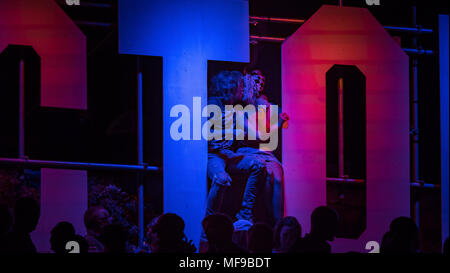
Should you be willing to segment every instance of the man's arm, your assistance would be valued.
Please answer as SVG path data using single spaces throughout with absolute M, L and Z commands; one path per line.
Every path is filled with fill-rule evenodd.
M 258 127 L 259 122 L 258 119 L 259 117 L 264 118 L 266 122 L 265 124 L 266 130 L 271 131 L 278 130 L 282 128 L 287 128 L 287 121 L 289 120 L 289 116 L 285 113 L 282 113 L 275 117 L 278 121 L 278 122 L 272 125 L 270 121 L 272 116 L 277 114 L 270 111 L 270 107 L 271 103 L 270 103 L 265 95 L 261 95 L 261 96 L 257 98 L 256 103 L 257 103 L 256 108 L 256 113 L 247 119 L 248 123 L 247 125 L 244 121 L 243 127 L 244 126 L 247 137 L 250 134 L 256 136 L 256 140 L 259 140 Z M 265 112 L 262 108 L 257 107 L 262 105 L 266 106 Z M 266 113 L 269 112 L 269 115 Z
M 209 152 L 208 155 L 207 174 L 210 179 L 211 179 L 212 183 L 217 183 L 221 185 L 228 186 L 232 185 L 231 184 L 231 178 L 228 174 L 225 169 L 226 168 L 226 164 L 225 159 L 218 155 L 218 154 Z
M 287 113 L 286 113 L 283 112 L 278 115 L 278 124 L 273 124 L 270 129 L 276 130 L 282 128 L 287 128 L 287 122 L 289 119 L 289 117 Z M 270 118 L 273 113 L 270 113 L 270 105 L 272 105 L 272 104 L 265 95 L 261 95 L 256 99 L 256 103 L 259 105 L 264 105 L 266 106 L 266 110 L 269 111 L 269 116 L 265 115 L 267 116 L 268 123 L 270 124 Z

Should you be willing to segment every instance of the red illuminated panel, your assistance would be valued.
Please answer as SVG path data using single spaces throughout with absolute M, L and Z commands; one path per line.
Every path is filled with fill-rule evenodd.
M 367 226 L 365 232 L 357 239 L 337 239 L 333 244 L 333 251 L 364 251 L 365 243 L 371 240 L 381 242 L 382 236 L 388 228 L 390 221 L 399 216 L 409 216 L 409 98 L 408 57 L 371 14 L 368 10 L 360 8 L 329 6 L 323 6 L 282 45 L 282 99 L 283 111 L 290 115 L 290 128 L 283 133 L 282 151 L 286 185 L 286 214 L 296 216 L 306 232 L 310 230 L 310 215 L 315 207 L 326 204 L 326 72 L 335 64 L 356 66 L 366 77 L 366 110 L 367 176 L 366 181 L 367 201 Z
M 40 105 L 44 107 L 52 107 L 78 109 L 87 110 L 86 77 L 86 41 L 85 36 L 53 0 L 0 0 L 0 53 L 9 45 L 22 45 L 31 46 L 41 58 L 41 98 Z M 87 207 L 87 171 L 82 171 L 41 169 L 41 216 L 35 231 L 31 234 L 32 238 L 39 252 L 50 252 L 49 238 L 51 229 L 60 221 L 70 221 L 76 229 L 77 233 L 84 234 L 84 226 L 82 216 Z M 30 65 L 25 61 L 24 66 Z M 0 92 L 4 91 L 0 85 Z M 10 113 L 14 115 L 18 113 Z
M 1 0 L 0 5 L 0 53 L 10 44 L 27 45 L 32 46 L 41 58 L 41 71 L 42 75 L 41 84 L 41 106 L 80 109 L 87 109 L 86 90 L 86 40 L 84 35 L 54 1 L 50 0 Z

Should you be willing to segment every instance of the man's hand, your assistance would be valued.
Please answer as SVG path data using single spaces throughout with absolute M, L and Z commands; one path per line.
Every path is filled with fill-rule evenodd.
M 228 173 L 224 172 L 219 172 L 221 173 L 216 173 L 214 176 L 212 183 L 217 183 L 224 186 L 231 186 L 231 182 L 232 180 Z

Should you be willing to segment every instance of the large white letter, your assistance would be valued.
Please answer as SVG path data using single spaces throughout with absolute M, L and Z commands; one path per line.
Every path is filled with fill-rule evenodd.
M 247 119 L 248 123 L 247 127 L 248 135 L 248 140 L 256 140 L 256 110 L 254 105 L 249 104 L 243 108 L 242 105 L 237 105 L 233 108 L 236 114 L 236 127 L 237 131 L 240 131 L 245 132 L 245 114 L 247 114 Z M 244 140 L 244 135 L 246 134 L 237 134 L 236 139 L 239 140 Z
M 172 123 L 171 127 L 170 128 L 170 134 L 173 140 L 177 141 L 181 139 L 186 140 L 190 140 L 190 111 L 188 107 L 184 105 L 179 104 L 172 107 L 172 108 L 170 112 L 170 117 L 177 117 L 181 112 L 181 117 L 180 117 Z M 179 129 L 179 128 L 181 127 L 181 133 Z
M 269 132 L 267 132 L 266 123 L 267 125 L 266 105 L 258 105 L 258 131 L 260 140 L 269 140 L 269 143 L 260 143 L 260 150 L 268 151 L 272 151 L 276 149 L 278 144 L 278 105 L 270 105 L 270 123 Z
M 207 141 L 174 141 L 169 134 L 172 120 L 169 116 L 170 109 L 176 104 L 192 105 L 193 97 L 201 97 L 203 105 L 200 109 L 207 105 L 207 68 L 208 60 L 243 62 L 249 62 L 249 43 L 248 0 L 168 0 L 160 1 L 138 0 L 131 1 L 119 0 L 119 53 L 129 54 L 162 56 L 163 62 L 163 179 L 164 193 L 163 200 L 164 212 L 173 212 L 179 214 L 186 222 L 186 236 L 198 245 L 200 238 L 202 221 L 206 204 L 207 188 L 207 178 L 206 174 L 208 155 Z
M 203 138 L 209 141 L 213 139 L 217 140 L 221 140 L 222 138 L 222 112 L 219 106 L 215 105 L 207 105 L 207 106 L 203 108 L 202 115 L 203 117 L 208 118 L 209 118 L 208 121 L 203 125 L 202 132 Z M 213 113 L 213 117 L 210 118 L 209 119 L 211 113 Z M 211 133 L 211 127 L 213 127 L 213 133 Z
M 201 111 L 201 97 L 196 97 L 193 97 L 193 140 L 201 140 L 201 133 L 202 135 L 201 129 L 202 131 L 201 124 L 201 118 L 202 120 Z

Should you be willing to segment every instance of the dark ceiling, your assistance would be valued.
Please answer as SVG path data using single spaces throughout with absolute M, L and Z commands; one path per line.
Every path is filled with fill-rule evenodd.
M 111 75 L 119 75 L 115 67 L 120 66 L 122 75 L 132 68 L 123 66 L 118 55 L 117 8 L 118 0 L 80 0 L 81 6 L 68 6 L 64 0 L 55 0 L 85 34 L 87 38 L 88 62 L 88 85 L 90 105 L 90 117 L 95 120 L 95 128 L 104 127 L 111 122 L 111 117 L 120 116 L 122 112 L 131 107 L 134 102 L 131 98 L 129 107 L 125 102 L 129 92 L 129 88 L 119 89 L 120 81 L 115 83 Z M 437 64 L 437 54 L 433 56 L 421 56 L 419 60 L 419 96 L 420 160 L 423 171 L 421 175 L 423 180 L 430 181 L 439 181 L 439 158 L 440 144 L 439 106 L 439 100 Z M 412 6 L 417 5 L 417 24 L 427 28 L 437 30 L 437 18 L 439 13 L 448 13 L 447 1 L 434 1 L 420 0 L 416 1 L 392 0 L 380 0 L 381 6 L 367 6 L 366 0 L 343 0 L 344 6 L 367 7 L 383 26 L 401 26 L 408 27 L 412 26 Z M 324 4 L 338 5 L 339 0 L 299 0 L 295 1 L 281 0 L 249 0 L 249 16 L 256 16 L 307 19 Z M 272 96 L 275 102 L 280 101 L 281 77 L 280 54 L 280 43 L 268 42 L 260 42 L 250 47 L 252 59 L 261 67 L 267 67 L 269 76 L 274 92 Z M 287 37 L 298 29 L 299 24 L 268 22 L 260 22 L 256 24 L 250 24 L 250 35 L 277 37 Z M 431 35 L 419 35 L 418 46 L 437 52 L 437 32 Z M 399 36 L 403 47 L 412 48 L 411 34 L 391 32 L 392 36 Z M 115 88 L 118 95 L 115 103 L 110 103 L 108 107 L 103 105 L 104 96 L 108 97 L 110 101 L 115 101 L 112 92 Z M 160 115 L 161 109 L 155 104 L 154 111 Z M 158 61 L 155 61 L 155 67 L 159 67 Z M 99 134 L 99 139 L 104 139 L 103 135 Z M 154 157 L 160 158 L 161 152 Z M 104 85 L 111 81 L 110 86 Z M 162 142 L 158 138 L 157 143 Z
M 90 53 L 99 46 L 98 42 L 103 42 L 111 36 L 117 29 L 117 6 L 118 0 L 80 0 L 80 6 L 71 6 L 67 5 L 65 0 L 55 0 L 83 31 L 88 36 L 88 49 Z M 429 28 L 436 28 L 437 13 L 448 13 L 448 5 L 443 1 L 425 1 L 427 0 L 414 1 L 398 0 L 394 1 L 380 0 L 380 6 L 368 6 L 365 0 L 343 0 L 343 6 L 367 7 L 383 25 L 400 26 L 412 26 L 412 6 L 417 5 L 417 24 Z M 295 1 L 281 0 L 249 0 L 249 16 L 256 16 L 289 18 L 308 19 L 322 4 L 338 5 L 339 0 L 299 0 Z M 250 35 L 278 37 L 286 37 L 292 34 L 300 26 L 296 24 L 269 22 L 260 22 L 257 24 L 251 24 L 250 29 Z M 428 45 L 425 41 L 424 45 Z

